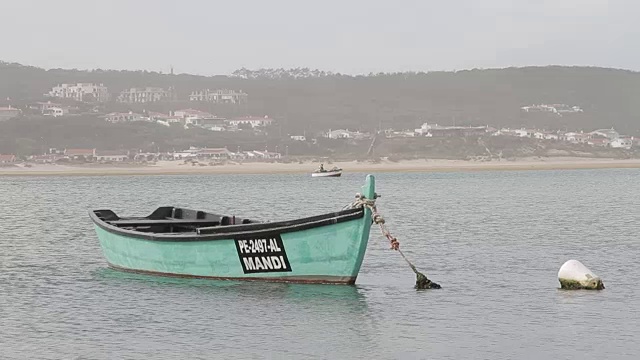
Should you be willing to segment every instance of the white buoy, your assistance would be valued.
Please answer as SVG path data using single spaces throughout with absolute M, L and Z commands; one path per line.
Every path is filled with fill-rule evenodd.
M 566 289 L 573 290 L 577 289 L 600 290 L 605 288 L 601 279 L 579 261 L 575 260 L 569 260 L 562 265 L 558 273 L 558 278 L 562 289 Z

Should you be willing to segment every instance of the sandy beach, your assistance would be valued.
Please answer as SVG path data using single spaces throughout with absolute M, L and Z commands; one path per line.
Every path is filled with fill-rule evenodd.
M 309 162 L 301 163 L 256 163 L 230 164 L 211 166 L 194 166 L 180 162 L 162 161 L 152 165 L 101 165 L 97 164 L 75 165 L 63 165 L 39 164 L 28 167 L 21 165 L 8 166 L 0 167 L 0 176 L 95 176 L 118 175 L 174 175 L 197 174 L 257 174 L 310 173 L 318 167 L 318 163 Z M 329 164 L 325 164 L 326 169 L 335 166 L 342 168 L 345 173 L 358 172 L 440 172 L 473 171 L 530 170 L 592 169 L 613 168 L 640 168 L 640 159 L 629 159 L 625 160 L 584 158 L 566 157 L 568 158 L 531 158 L 512 161 L 497 161 L 483 162 L 456 160 L 440 160 L 436 159 L 422 160 L 409 160 L 396 162 L 384 161 L 377 163 L 352 161 L 348 162 L 336 162 Z

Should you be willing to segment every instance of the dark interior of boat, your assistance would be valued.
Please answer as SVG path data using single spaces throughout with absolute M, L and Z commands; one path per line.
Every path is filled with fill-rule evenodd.
M 107 223 L 123 229 L 154 233 L 172 233 L 195 232 L 198 228 L 260 223 L 256 221 L 237 217 L 213 214 L 202 211 L 171 207 L 160 207 L 147 217 L 134 217 L 120 218 L 112 210 L 98 210 L 94 211 L 97 217 Z
M 362 208 L 353 208 L 331 213 L 296 219 L 273 222 L 263 222 L 232 216 L 218 215 L 202 211 L 173 207 L 160 207 L 147 217 L 129 217 L 121 218 L 110 210 L 93 210 L 94 221 L 98 223 L 105 223 L 123 230 L 131 230 L 144 233 L 163 234 L 179 234 L 194 233 L 200 235 L 208 235 L 245 231 L 257 231 L 275 228 L 301 226 L 308 227 L 321 226 L 362 217 L 364 213 Z

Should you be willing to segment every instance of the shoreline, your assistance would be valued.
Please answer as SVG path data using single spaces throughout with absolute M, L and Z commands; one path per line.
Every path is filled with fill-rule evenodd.
M 458 160 L 440 160 L 436 159 L 422 160 L 407 160 L 396 162 L 385 161 L 377 163 L 350 161 L 326 164 L 325 168 L 336 166 L 342 168 L 345 174 L 367 172 L 375 173 L 386 172 L 451 172 L 496 171 L 551 170 L 604 169 L 625 168 L 640 168 L 640 159 L 629 159 L 625 160 L 590 158 L 531 158 L 512 161 L 495 161 L 481 162 Z M 249 174 L 309 174 L 317 168 L 319 163 L 308 162 L 302 163 L 257 163 L 229 164 L 213 166 L 193 166 L 167 161 L 159 162 L 155 165 L 139 166 L 52 165 L 48 164 L 29 167 L 18 166 L 6 167 L 0 167 L 0 177 L 9 176 L 115 176 L 138 175 L 158 175 Z

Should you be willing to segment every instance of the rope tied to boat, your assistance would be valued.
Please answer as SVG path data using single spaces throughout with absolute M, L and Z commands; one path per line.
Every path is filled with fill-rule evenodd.
M 353 202 L 345 208 L 363 208 L 365 207 L 370 209 L 372 214 L 372 221 L 380 227 L 382 234 L 390 242 L 390 249 L 398 251 L 416 275 L 416 282 L 415 289 L 438 289 L 442 287 L 438 284 L 433 282 L 427 278 L 428 277 L 417 270 L 417 269 L 405 255 L 400 248 L 400 244 L 397 238 L 393 236 L 387 228 L 385 219 L 378 211 L 375 200 L 381 196 L 377 194 L 374 195 L 374 199 L 368 199 L 361 194 L 357 193 Z

